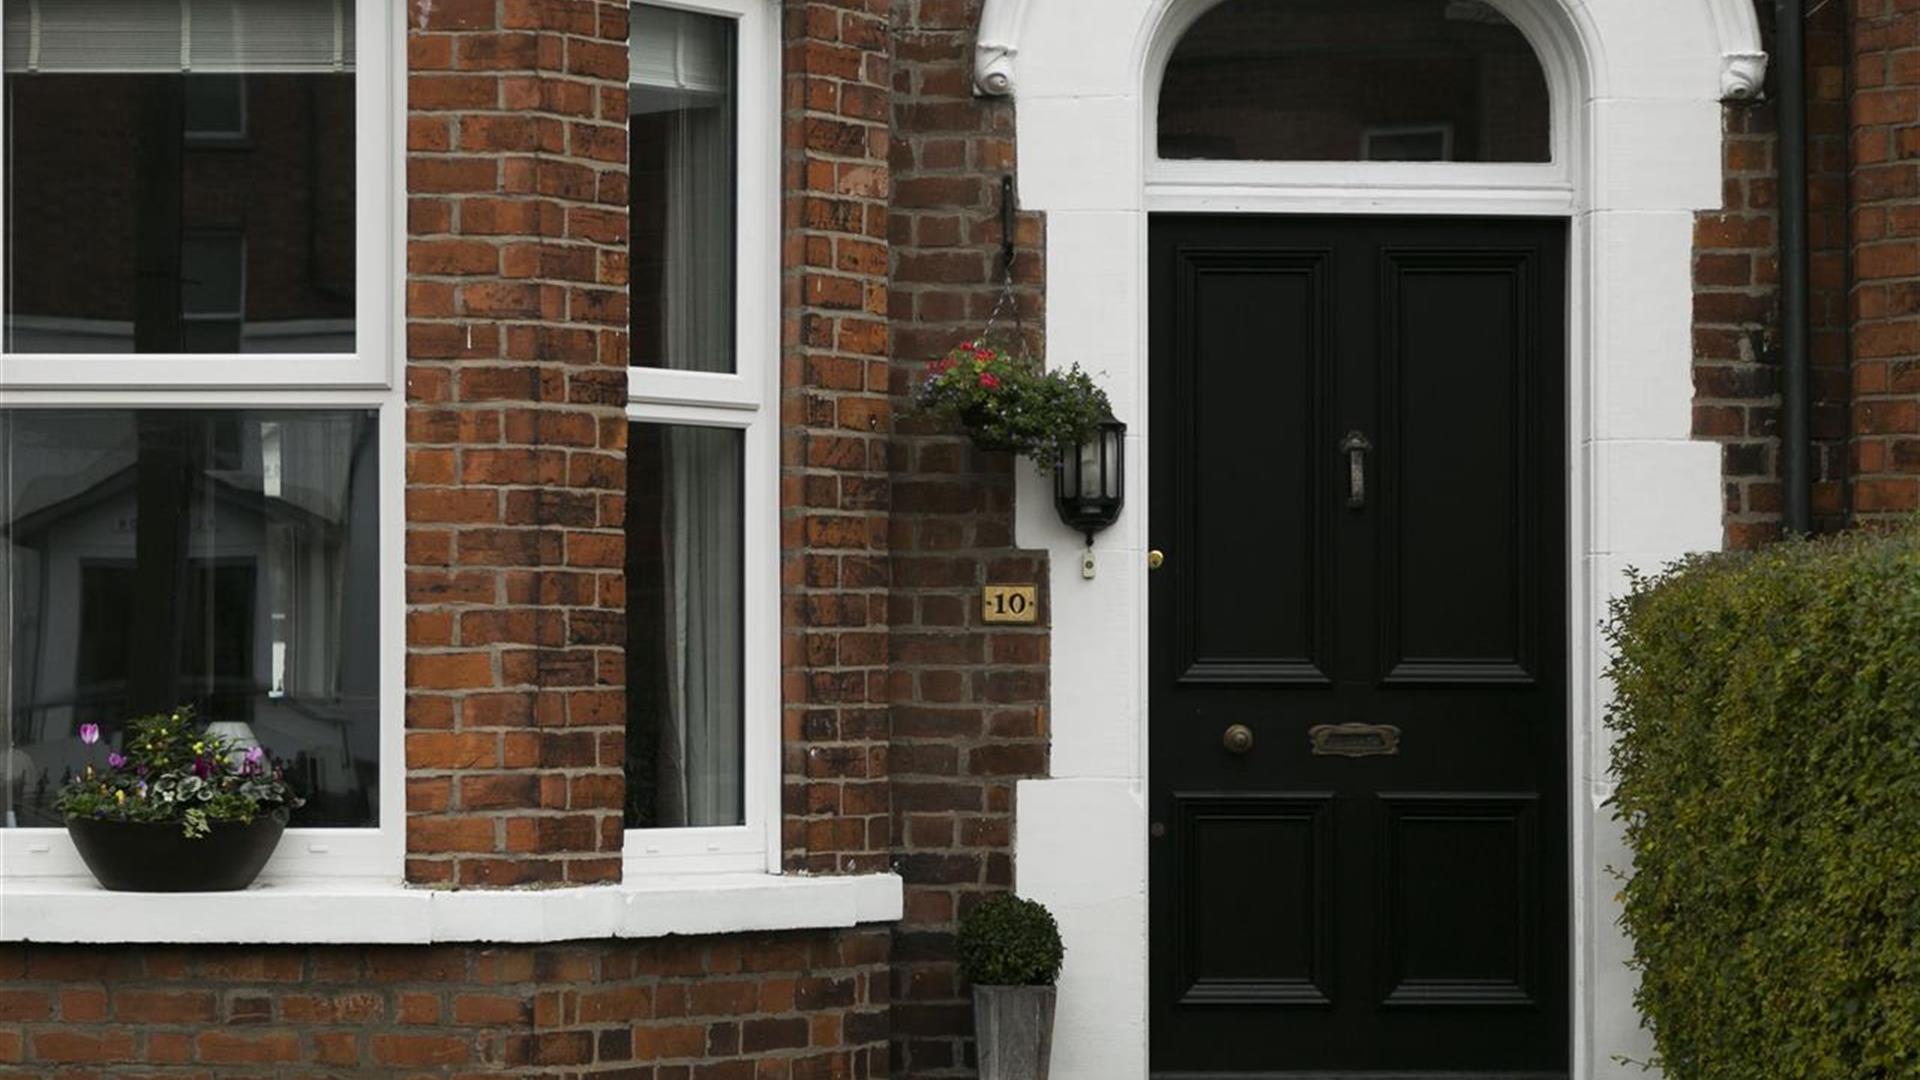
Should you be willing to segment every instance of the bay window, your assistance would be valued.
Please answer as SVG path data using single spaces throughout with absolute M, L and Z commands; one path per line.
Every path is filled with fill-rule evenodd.
M 283 873 L 395 874 L 400 850 L 398 552 L 401 405 L 395 382 L 395 82 L 390 68 L 399 13 L 380 0 L 0 0 L 0 215 L 0 594 L 9 612 L 0 627 L 0 789 L 6 874 L 78 873 L 51 803 L 65 778 L 95 759 L 78 741 L 81 724 L 97 724 L 111 745 L 128 719 L 188 704 L 224 731 L 257 740 L 308 798 L 276 860 Z
M 672 5 L 638 4 L 632 10 L 629 102 L 631 167 L 631 342 L 628 469 L 628 657 L 627 847 L 631 874 L 671 865 L 692 869 L 778 869 L 779 608 L 778 559 L 778 75 L 777 6 L 764 0 L 692 0 Z

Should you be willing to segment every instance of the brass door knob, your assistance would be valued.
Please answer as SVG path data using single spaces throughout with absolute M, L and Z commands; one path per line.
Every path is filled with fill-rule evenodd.
M 1222 738 L 1223 745 L 1228 752 L 1235 755 L 1245 755 L 1254 748 L 1254 735 L 1251 729 L 1243 724 L 1235 724 L 1227 728 Z
M 1165 560 L 1165 556 L 1163 552 L 1159 550 L 1153 550 L 1148 553 L 1148 565 L 1150 570 L 1157 570 L 1161 568 Z

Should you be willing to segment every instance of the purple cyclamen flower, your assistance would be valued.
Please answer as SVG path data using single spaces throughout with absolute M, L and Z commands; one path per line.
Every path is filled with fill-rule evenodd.
M 245 771 L 250 772 L 256 772 L 260 770 L 266 755 L 264 749 L 258 745 L 248 749 L 244 755 Z
M 195 775 L 201 779 L 205 779 L 209 777 L 212 770 L 211 762 L 206 757 L 198 757 L 195 760 L 192 770 Z
M 92 723 L 81 724 L 79 731 L 81 741 L 87 745 L 93 745 L 99 742 L 100 736 L 99 725 Z
M 127 760 L 124 755 L 116 751 L 109 754 L 108 763 L 110 767 L 117 770 L 123 768 L 126 764 Z

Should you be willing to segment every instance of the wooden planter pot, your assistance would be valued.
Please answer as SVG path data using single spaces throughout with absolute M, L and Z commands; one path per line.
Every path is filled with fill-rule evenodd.
M 1056 1000 L 1055 986 L 974 986 L 976 1041 L 980 1080 L 1047 1080 Z

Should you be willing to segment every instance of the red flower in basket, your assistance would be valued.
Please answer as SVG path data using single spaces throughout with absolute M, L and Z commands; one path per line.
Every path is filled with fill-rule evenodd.
M 988 389 L 998 389 L 1001 385 L 1000 379 L 995 375 L 989 372 L 982 372 L 979 377 L 979 385 Z

